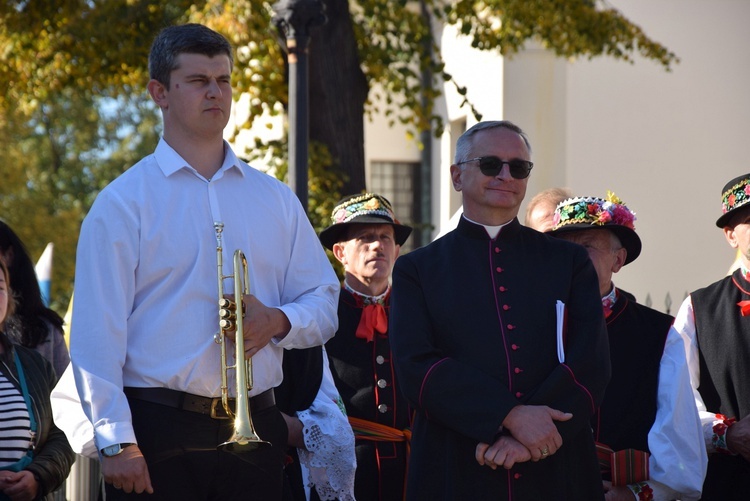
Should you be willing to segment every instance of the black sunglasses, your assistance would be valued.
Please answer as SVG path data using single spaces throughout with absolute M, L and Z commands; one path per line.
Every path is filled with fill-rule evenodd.
M 506 163 L 509 167 L 509 172 L 512 177 L 516 179 L 524 179 L 528 177 L 533 166 L 533 162 L 519 159 L 503 160 L 494 156 L 486 156 L 484 157 L 477 157 L 456 163 L 459 165 L 475 161 L 479 161 L 479 168 L 482 173 L 487 176 L 494 177 L 500 173 Z

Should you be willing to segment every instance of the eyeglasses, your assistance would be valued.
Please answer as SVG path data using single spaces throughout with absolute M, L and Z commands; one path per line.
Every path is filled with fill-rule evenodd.
M 486 156 L 484 157 L 478 157 L 462 161 L 456 164 L 459 165 L 475 161 L 479 161 L 479 168 L 482 173 L 487 176 L 494 177 L 500 173 L 506 163 L 509 167 L 509 172 L 512 177 L 516 179 L 524 179 L 528 177 L 533 166 L 533 162 L 519 159 L 503 160 L 495 156 Z

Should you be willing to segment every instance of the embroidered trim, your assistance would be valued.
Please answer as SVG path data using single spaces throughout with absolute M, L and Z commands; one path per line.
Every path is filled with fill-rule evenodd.
M 391 221 L 397 222 L 391 205 L 382 197 L 370 193 L 366 193 L 361 196 L 350 199 L 333 209 L 331 218 L 333 224 L 347 223 L 354 218 L 365 215 L 372 215 L 384 217 Z
M 612 291 L 608 294 L 602 298 L 602 305 L 605 319 L 611 315 L 613 307 L 617 300 L 618 295 L 617 294 L 617 289 L 613 285 Z
M 750 202 L 750 179 L 744 179 L 733 186 L 722 194 L 722 214 L 726 214 L 728 212 L 746 204 L 746 203 Z
M 712 444 L 718 453 L 732 455 L 737 455 L 729 450 L 726 439 L 728 428 L 736 422 L 736 418 L 731 418 L 727 419 L 723 414 L 716 414 L 716 420 L 713 425 L 712 430 Z
M 745 263 L 741 263 L 740 266 L 741 271 L 742 275 L 745 280 L 750 281 L 750 270 L 743 264 Z
M 387 297 L 390 292 L 390 285 L 383 294 L 376 296 L 369 296 L 356 291 L 344 280 L 344 285 L 346 290 L 352 294 L 358 301 L 358 304 L 361 300 L 362 305 L 365 306 L 373 304 L 379 304 L 385 306 Z
M 653 501 L 654 498 L 653 493 L 653 489 L 649 486 L 647 482 L 640 482 L 635 484 L 630 484 L 627 486 L 636 496 L 639 501 Z
M 612 192 L 608 190 L 606 199 L 591 197 L 576 197 L 565 200 L 557 206 L 553 219 L 555 230 L 570 224 L 588 224 L 596 226 L 602 226 L 610 224 L 623 226 L 635 230 L 634 222 L 636 218 L 635 213 L 628 208 L 623 201 Z

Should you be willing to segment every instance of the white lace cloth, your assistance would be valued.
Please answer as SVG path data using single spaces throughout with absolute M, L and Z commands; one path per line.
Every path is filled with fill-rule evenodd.
M 328 358 L 324 351 L 324 371 L 320 389 L 311 407 L 296 414 L 303 425 L 303 436 L 307 450 L 297 449 L 303 472 L 308 472 L 305 482 L 310 489 L 314 486 L 321 500 L 354 501 L 354 483 L 356 467 L 355 444 L 354 435 L 344 410 L 343 403 L 335 387 L 328 363 Z

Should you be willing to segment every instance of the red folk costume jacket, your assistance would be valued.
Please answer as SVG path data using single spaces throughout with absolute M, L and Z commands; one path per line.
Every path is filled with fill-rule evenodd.
M 610 375 L 609 350 L 595 271 L 583 247 L 523 227 L 514 219 L 492 240 L 483 227 L 462 219 L 456 230 L 429 245 L 406 254 L 397 261 L 394 271 L 390 321 L 391 343 L 401 388 L 417 410 L 413 431 L 406 499 L 574 500 L 604 499 L 590 421 L 604 394 Z M 475 446 L 480 442 L 491 443 L 508 412 L 518 404 L 549 406 L 573 414 L 572 420 L 556 423 L 564 442 L 560 450 L 542 461 L 521 463 L 509 470 L 480 466 L 475 459 Z M 565 363 L 558 362 L 556 338 L 556 300 L 566 303 Z

